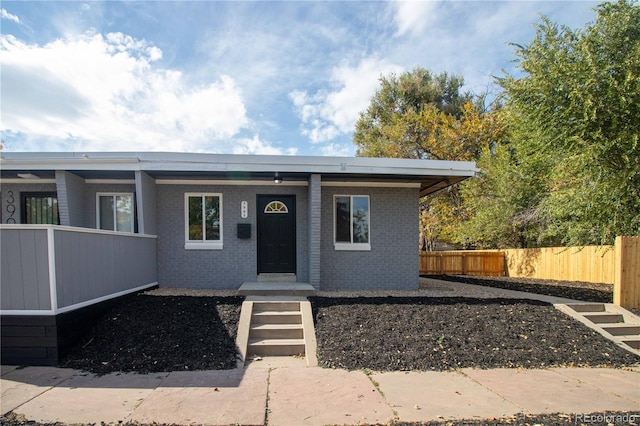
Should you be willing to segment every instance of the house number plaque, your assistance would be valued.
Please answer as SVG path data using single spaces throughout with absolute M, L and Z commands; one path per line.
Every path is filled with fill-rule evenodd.
M 241 204 L 241 218 L 246 219 L 248 216 L 248 202 L 246 201 L 242 201 Z

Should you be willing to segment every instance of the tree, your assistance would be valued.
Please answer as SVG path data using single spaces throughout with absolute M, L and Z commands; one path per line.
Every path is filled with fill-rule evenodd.
M 462 77 L 445 74 L 434 75 L 428 70 L 418 67 L 412 71 L 403 73 L 399 77 L 394 74 L 380 78 L 380 87 L 373 97 L 367 110 L 361 113 L 357 122 L 353 140 L 357 148 L 357 155 L 373 157 L 391 157 L 429 159 L 443 159 L 450 156 L 449 147 L 450 137 L 449 132 L 455 122 L 463 113 L 463 106 L 472 100 L 471 95 L 460 93 L 463 82 Z
M 355 129 L 354 139 L 358 156 L 451 160 L 476 160 L 484 146 L 491 144 L 501 134 L 501 127 L 492 113 L 486 113 L 480 108 L 483 98 L 474 98 L 470 93 L 461 93 L 463 78 L 445 73 L 434 75 L 429 71 L 419 67 L 398 77 L 394 74 L 380 79 L 380 87 L 373 97 L 367 110 L 361 113 Z M 458 189 L 456 186 L 421 200 L 420 233 L 420 245 L 423 250 L 433 250 L 437 239 L 454 240 L 456 227 L 468 217 Z
M 516 46 L 517 64 L 524 75 L 519 78 L 508 75 L 497 80 L 505 91 L 505 102 L 517 169 L 540 173 L 546 181 L 536 206 L 543 229 L 540 233 L 540 241 L 560 241 L 566 245 L 611 244 L 616 235 L 640 234 L 640 9 L 636 3 L 623 0 L 616 3 L 603 3 L 597 7 L 597 19 L 581 30 L 559 27 L 544 17 L 534 39 L 528 46 Z

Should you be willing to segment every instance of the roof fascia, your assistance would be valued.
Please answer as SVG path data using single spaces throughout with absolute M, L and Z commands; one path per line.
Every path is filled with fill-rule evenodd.
M 472 177 L 477 171 L 475 162 L 354 157 L 285 156 L 269 155 L 203 154 L 149 152 L 139 153 L 91 152 L 83 153 L 3 153 L 0 164 L 6 170 L 30 169 L 37 170 L 80 170 L 163 171 L 242 172 L 296 172 L 337 174 L 419 175 Z
M 99 158 L 91 157 L 87 155 L 75 155 L 70 152 L 67 156 L 57 155 L 61 153 L 52 153 L 51 157 L 49 153 L 4 153 L 0 159 L 0 166 L 5 170 L 102 170 L 135 171 L 140 170 L 140 159 L 136 156 L 115 156 Z

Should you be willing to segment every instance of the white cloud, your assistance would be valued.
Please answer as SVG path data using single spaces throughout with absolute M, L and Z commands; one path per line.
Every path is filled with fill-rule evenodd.
M 2 8 L 1 10 L 0 8 L 0 18 L 9 20 L 19 24 L 21 22 L 18 16 L 15 15 L 8 12 L 6 9 Z
M 297 148 L 289 148 L 284 150 L 280 148 L 275 147 L 269 143 L 261 140 L 256 134 L 252 139 L 246 138 L 241 138 L 233 142 L 235 143 L 232 154 L 246 154 L 269 155 L 280 155 L 284 154 L 289 155 L 295 155 L 297 152 Z
M 411 35 L 419 35 L 436 20 L 436 11 L 439 6 L 439 2 L 433 1 L 425 1 L 414 0 L 410 1 L 399 1 L 392 3 L 396 8 L 396 12 L 394 22 L 397 25 L 396 36 Z
M 162 56 L 162 50 L 146 42 L 121 33 L 110 33 L 105 36 L 90 33 L 56 40 L 45 45 L 28 44 L 10 35 L 0 35 L 0 50 L 2 54 L 2 88 L 3 110 L 1 131 L 22 134 L 29 140 L 63 140 L 87 150 L 181 150 L 201 151 L 205 149 L 229 150 L 229 141 L 249 125 L 241 92 L 231 77 L 224 75 L 214 77 L 197 86 L 192 86 L 181 72 L 163 68 L 158 64 Z M 40 146 L 35 149 L 49 150 L 47 146 Z
M 354 67 L 347 65 L 336 67 L 332 70 L 331 81 L 331 89 L 318 90 L 314 95 L 304 91 L 297 90 L 290 92 L 289 96 L 302 123 L 302 133 L 313 143 L 319 143 L 329 141 L 341 135 L 347 134 L 353 131 L 360 112 L 365 109 L 379 85 L 379 78 L 392 72 L 401 72 L 403 67 L 381 60 L 369 58 L 363 60 Z
M 350 157 L 355 155 L 355 147 L 351 144 L 343 144 L 329 143 L 329 144 L 322 146 L 320 151 L 323 156 L 329 156 Z

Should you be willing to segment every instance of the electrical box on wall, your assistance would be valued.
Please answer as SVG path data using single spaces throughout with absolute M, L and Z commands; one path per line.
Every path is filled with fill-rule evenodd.
M 251 224 L 249 223 L 238 223 L 237 226 L 237 238 L 242 239 L 250 239 L 251 237 Z

